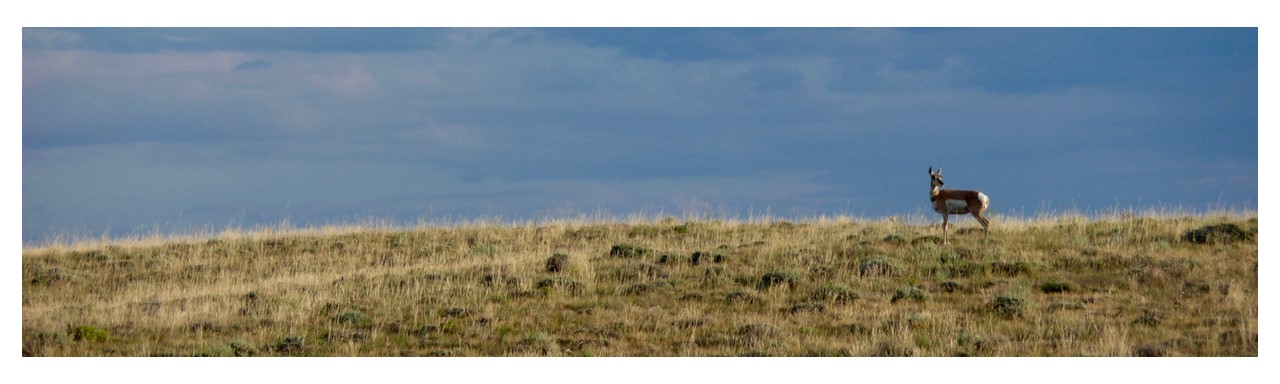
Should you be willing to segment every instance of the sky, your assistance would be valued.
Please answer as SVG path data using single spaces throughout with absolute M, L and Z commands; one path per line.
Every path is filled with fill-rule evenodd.
M 1028 216 L 1065 210 L 1164 209 L 1258 209 L 1258 30 L 1254 28 L 163 28 L 26 28 L 21 33 L 22 242 L 41 242 L 58 236 L 109 235 L 273 225 L 286 220 L 296 225 L 353 223 L 372 218 L 400 222 L 485 219 L 540 220 L 598 214 L 728 218 L 849 215 L 869 218 L 928 213 L 928 167 L 942 167 L 948 188 L 981 190 L 990 197 L 992 215 Z

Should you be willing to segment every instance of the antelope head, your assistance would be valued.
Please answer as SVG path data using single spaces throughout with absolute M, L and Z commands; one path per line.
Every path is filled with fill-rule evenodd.
M 941 176 L 941 168 L 938 169 L 936 173 L 933 171 L 931 165 L 929 169 L 929 174 L 931 177 L 931 187 L 939 187 L 944 185 Z

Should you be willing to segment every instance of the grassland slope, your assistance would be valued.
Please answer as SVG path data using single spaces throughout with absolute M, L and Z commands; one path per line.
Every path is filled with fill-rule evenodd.
M 642 222 L 479 225 L 383 230 L 249 234 L 204 239 L 29 248 L 22 255 L 23 356 L 1256 356 L 1258 352 L 1258 270 L 1257 217 L 1250 214 L 1095 218 L 1068 216 L 1017 223 L 996 222 L 990 242 L 962 224 L 949 245 L 939 244 L 937 226 L 846 219 L 748 222 L 660 220 Z

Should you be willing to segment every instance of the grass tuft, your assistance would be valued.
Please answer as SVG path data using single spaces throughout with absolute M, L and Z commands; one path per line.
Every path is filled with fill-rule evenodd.
M 641 258 L 654 251 L 650 249 L 639 245 L 627 243 L 613 245 L 609 252 L 610 257 L 627 258 Z
M 106 341 L 109 337 L 109 333 L 106 331 L 90 325 L 78 325 L 71 332 L 72 339 L 76 341 L 99 342 Z
M 897 288 L 891 299 L 891 302 L 897 302 L 901 300 L 906 300 L 918 302 L 922 302 L 929 299 L 929 295 L 922 287 L 916 286 L 906 286 Z

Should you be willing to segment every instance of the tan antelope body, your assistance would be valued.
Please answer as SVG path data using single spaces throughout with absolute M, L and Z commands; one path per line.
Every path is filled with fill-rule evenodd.
M 944 184 L 941 178 L 941 168 L 935 173 L 930 166 L 929 171 L 931 178 L 930 200 L 934 211 L 943 216 L 943 244 L 947 244 L 948 234 L 948 217 L 952 214 L 971 214 L 984 227 L 984 242 L 989 236 L 989 220 L 983 215 L 989 205 L 989 198 L 980 191 L 968 190 L 954 190 L 940 189 Z

